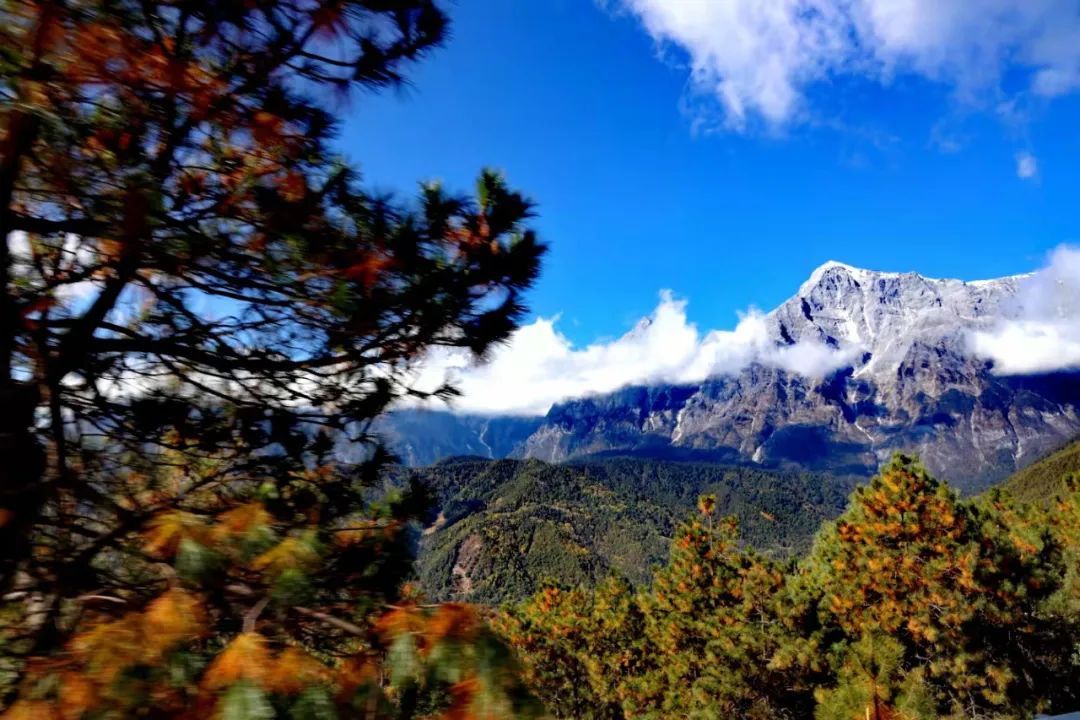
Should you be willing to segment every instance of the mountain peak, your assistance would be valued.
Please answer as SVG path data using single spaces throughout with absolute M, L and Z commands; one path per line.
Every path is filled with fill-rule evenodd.
M 816 268 L 798 290 L 800 295 L 805 295 L 813 288 L 819 285 L 825 278 L 837 276 L 850 278 L 857 283 L 862 283 L 872 278 L 891 277 L 896 277 L 901 274 L 875 271 L 860 268 L 835 260 L 829 260 Z
M 869 272 L 869 271 L 835 260 L 829 259 L 813 271 L 812 276 L 816 275 L 820 275 L 831 269 L 838 268 L 851 272 Z
M 835 347 L 863 350 L 870 361 L 856 370 L 858 374 L 880 374 L 883 386 L 892 384 L 895 373 L 915 346 L 948 347 L 963 355 L 966 332 L 983 327 L 997 317 L 1002 303 L 1015 294 L 1018 283 L 1014 277 L 980 282 L 929 278 L 917 273 L 884 272 L 861 269 L 841 262 L 829 261 L 817 268 L 796 294 L 769 315 L 776 341 L 789 344 L 808 339 Z
M 805 294 L 806 290 L 819 284 L 824 277 L 832 272 L 840 271 L 861 283 L 868 279 L 885 279 L 898 278 L 917 279 L 931 283 L 965 285 L 976 287 L 999 284 L 1014 284 L 1019 281 L 1029 277 L 1034 273 L 1017 274 L 994 278 L 975 280 L 964 280 L 945 278 L 930 277 L 914 271 L 904 272 L 872 270 L 858 267 L 836 260 L 828 260 L 813 270 L 809 277 L 800 288 L 800 294 Z

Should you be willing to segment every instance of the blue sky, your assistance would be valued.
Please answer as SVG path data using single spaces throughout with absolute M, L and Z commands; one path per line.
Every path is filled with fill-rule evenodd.
M 1080 240 L 1077 194 L 1080 181 L 1080 96 L 1069 73 L 1080 61 L 1061 48 L 1063 30 L 1045 30 L 1054 13 L 1072 3 L 1029 0 L 1047 12 L 1030 20 L 1048 41 L 1029 47 L 1008 35 L 1017 20 L 1003 13 L 998 27 L 965 26 L 966 18 L 931 18 L 930 0 L 906 0 L 917 26 L 909 36 L 884 37 L 871 56 L 838 56 L 820 48 L 819 28 L 797 29 L 806 36 L 733 54 L 731 37 L 787 37 L 771 19 L 755 20 L 746 27 L 711 27 L 731 8 L 758 0 L 614 0 L 603 7 L 592 0 L 459 0 L 448 6 L 453 22 L 451 41 L 411 71 L 411 86 L 399 93 L 357 97 L 350 105 L 342 147 L 374 187 L 411 194 L 418 180 L 441 179 L 451 189 L 468 190 L 480 167 L 495 166 L 538 203 L 537 228 L 552 248 L 541 280 L 529 299 L 536 315 L 561 316 L 557 329 L 576 345 L 620 335 L 655 308 L 662 288 L 688 300 L 688 317 L 703 328 L 731 328 L 739 311 L 754 306 L 768 310 L 792 294 L 815 267 L 830 258 L 878 270 L 916 270 L 930 276 L 976 279 L 1034 270 L 1055 246 Z M 1035 69 L 1055 69 L 1053 91 L 1036 90 Z M 965 47 L 966 38 L 1002 32 L 998 45 Z M 1012 12 L 1009 0 L 973 0 L 971 5 Z M 680 15 L 685 7 L 711 4 L 702 17 Z M 937 46 L 913 46 L 911 38 L 937 38 Z M 761 77 L 760 67 L 780 67 L 779 76 Z M 827 18 L 832 0 L 814 0 Z M 870 19 L 879 0 L 862 0 Z M 890 31 L 907 27 L 886 17 Z

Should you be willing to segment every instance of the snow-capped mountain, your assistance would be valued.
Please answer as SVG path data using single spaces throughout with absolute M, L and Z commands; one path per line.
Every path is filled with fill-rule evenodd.
M 867 473 L 897 450 L 918 452 L 933 471 L 970 490 L 984 487 L 1080 434 L 1080 373 L 1009 377 L 994 374 L 990 363 L 973 355 L 970 337 L 1013 313 L 1022 276 L 977 282 L 930 279 L 914 273 L 884 273 L 829 262 L 817 269 L 792 298 L 765 316 L 770 340 L 779 349 L 832 347 L 840 368 L 821 377 L 799 373 L 791 363 L 755 362 L 732 374 L 715 376 L 701 383 L 627 388 L 606 395 L 574 399 L 555 405 L 539 424 L 494 418 L 482 427 L 489 434 L 494 426 L 513 429 L 500 435 L 503 454 L 559 461 L 590 454 L 630 452 L 659 455 L 700 456 L 732 461 Z M 410 413 L 408 447 L 433 446 L 435 437 L 425 440 L 416 414 Z
M 1016 294 L 1024 276 L 973 282 L 931 279 L 915 273 L 891 273 L 868 271 L 831 261 L 817 268 L 795 296 L 770 313 L 769 318 L 775 340 L 788 344 L 810 339 L 862 349 L 872 354 L 871 358 L 857 364 L 860 375 L 881 376 L 892 373 L 901 364 L 913 345 L 944 342 L 966 352 L 966 338 L 972 330 L 984 329 L 1011 311 L 1008 305 Z

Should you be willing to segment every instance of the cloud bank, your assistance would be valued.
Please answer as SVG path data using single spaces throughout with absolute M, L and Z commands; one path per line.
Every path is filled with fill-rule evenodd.
M 1024 91 L 1040 97 L 1054 97 L 1080 89 L 1080 16 L 1074 0 L 607 0 L 606 4 L 633 13 L 662 48 L 677 48 L 687 55 L 694 91 L 719 101 L 727 127 L 738 130 L 759 119 L 771 126 L 783 126 L 807 114 L 806 92 L 813 84 L 844 77 L 861 77 L 885 85 L 899 75 L 915 75 L 943 85 L 967 100 L 999 88 L 1005 71 L 1022 75 Z
M 989 330 L 973 333 L 971 338 L 973 351 L 978 355 L 993 361 L 995 374 L 1019 375 L 1080 369 L 1080 247 L 1060 247 L 1052 254 L 1048 266 L 1031 276 L 1021 287 L 1013 304 L 1004 310 L 1006 317 Z
M 556 327 L 559 318 L 541 318 L 520 328 L 505 345 L 498 348 L 486 363 L 476 365 L 466 353 L 445 351 L 430 354 L 418 372 L 416 387 L 431 390 L 448 378 L 463 392 L 452 404 L 456 410 L 478 413 L 543 414 L 556 402 L 568 398 L 609 392 L 634 384 L 699 382 L 715 374 L 736 373 L 754 362 L 810 376 L 819 376 L 851 362 L 854 351 L 838 351 L 814 340 L 778 347 L 770 337 L 767 315 L 754 309 L 742 315 L 735 329 L 702 332 L 687 318 L 686 303 L 664 290 L 655 311 L 622 337 L 577 348 Z

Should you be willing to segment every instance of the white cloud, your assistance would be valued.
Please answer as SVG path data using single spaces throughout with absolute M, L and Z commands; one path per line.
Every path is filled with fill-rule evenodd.
M 972 334 L 972 346 L 977 355 L 992 360 L 995 373 L 1017 375 L 1080 369 L 1080 258 L 1080 247 L 1060 247 L 1052 254 L 1048 266 L 1031 276 L 1020 289 L 1013 305 L 1006 309 L 1006 317 L 990 329 Z
M 774 127 L 787 124 L 806 113 L 806 91 L 812 84 L 842 77 L 862 77 L 883 84 L 904 73 L 917 75 L 951 88 L 958 96 L 971 99 L 988 90 L 996 90 L 1006 69 L 1023 72 L 1027 91 L 1048 98 L 1080 89 L 1080 16 L 1074 0 L 606 0 L 634 14 L 661 47 L 678 47 L 688 58 L 693 89 L 719 101 L 729 128 L 744 129 L 750 120 L 759 119 Z
M 449 378 L 464 394 L 452 403 L 456 409 L 468 412 L 542 414 L 555 402 L 568 398 L 610 392 L 631 384 L 698 382 L 714 374 L 735 373 L 755 362 L 810 376 L 819 376 L 851 362 L 852 352 L 840 352 L 818 342 L 805 342 L 789 346 L 776 346 L 770 336 L 767 317 L 756 309 L 742 315 L 734 330 L 714 330 L 704 334 L 686 316 L 686 302 L 665 291 L 652 315 L 620 338 L 577 348 L 556 328 L 557 318 L 537 320 L 519 329 L 507 344 L 497 349 L 486 363 L 474 365 L 466 353 L 443 351 L 430 355 L 418 372 L 416 387 L 431 390 Z
M 1028 180 L 1037 178 L 1038 174 L 1038 162 L 1036 157 L 1028 152 L 1021 152 L 1016 155 L 1017 170 L 1016 168 L 1017 176 L 1021 179 Z

